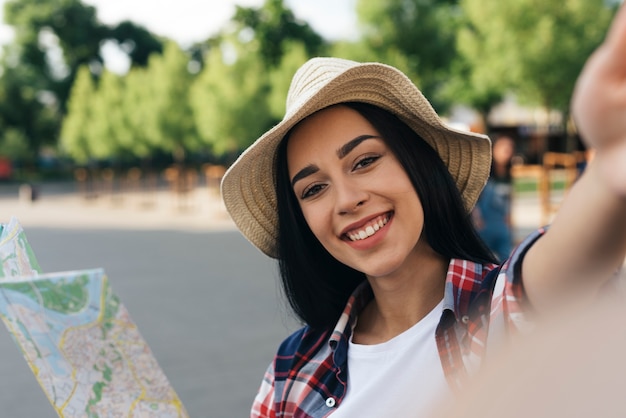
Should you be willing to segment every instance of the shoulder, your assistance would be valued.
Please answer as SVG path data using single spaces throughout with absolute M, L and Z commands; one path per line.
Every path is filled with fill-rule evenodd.
M 446 286 L 447 290 L 450 294 L 450 301 L 454 300 L 456 304 L 460 303 L 462 304 L 471 301 L 475 295 L 485 288 L 485 286 L 490 287 L 488 282 L 491 278 L 499 269 L 498 265 L 491 263 L 482 264 L 478 262 L 460 259 L 452 259 L 449 264 L 446 281 Z
M 304 326 L 287 337 L 280 345 L 277 352 L 275 364 L 276 369 L 280 370 L 285 368 L 290 369 L 294 361 L 309 360 L 322 347 L 327 343 L 331 334 L 331 330 L 326 329 L 322 330 L 314 329 L 308 326 Z
M 522 263 L 527 252 L 548 230 L 550 226 L 544 226 L 532 232 L 516 246 L 506 261 L 501 265 L 502 275 L 510 286 L 515 288 L 515 292 L 521 295 L 523 288 L 522 284 L 523 280 L 522 273 Z
M 524 286 L 524 278 L 522 275 L 522 263 L 527 252 L 546 232 L 549 227 L 542 227 L 527 236 L 513 251 L 510 256 L 502 265 L 494 288 L 491 314 L 495 321 L 501 319 L 509 331 L 529 330 L 533 328 L 533 322 L 530 317 L 531 309 L 530 305 L 527 303 Z

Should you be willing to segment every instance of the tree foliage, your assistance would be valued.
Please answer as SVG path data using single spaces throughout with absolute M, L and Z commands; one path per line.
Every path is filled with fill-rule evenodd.
M 130 135 L 123 110 L 124 78 L 105 69 L 99 80 L 97 88 L 89 103 L 91 118 L 89 122 L 89 137 L 90 149 L 92 153 L 91 157 L 97 159 L 122 159 L 129 153 L 126 145 L 129 141 L 123 137 Z
M 146 131 L 148 141 L 157 149 L 171 153 L 175 160 L 182 162 L 187 152 L 199 148 L 200 144 L 197 138 L 189 97 L 189 92 L 192 81 L 192 76 L 188 69 L 189 57 L 175 42 L 171 41 L 166 44 L 163 55 L 153 55 L 149 60 L 148 85 L 150 89 L 149 101 L 139 104 L 145 107 L 143 124 L 142 128 Z
M 8 0 L 4 5 L 5 23 L 12 27 L 16 37 L 13 42 L 3 47 L 2 60 L 3 71 L 0 80 L 0 95 L 10 100 L 10 110 L 0 105 L 0 124 L 18 133 L 26 140 L 30 154 L 28 159 L 32 162 L 36 160 L 40 147 L 47 144 L 56 145 L 62 120 L 66 113 L 69 94 L 79 68 L 86 65 L 96 76 L 102 72 L 103 64 L 100 47 L 105 40 L 117 41 L 135 65 L 145 65 L 148 54 L 160 50 L 160 40 L 140 27 L 127 22 L 111 28 L 97 21 L 95 8 L 85 5 L 79 0 Z
M 210 146 L 212 151 L 218 156 L 239 151 L 248 145 L 271 124 L 272 116 L 267 102 L 269 88 L 266 73 L 260 60 L 253 54 L 241 55 L 232 63 L 226 61 L 222 49 L 211 50 L 205 67 L 192 88 L 191 99 L 196 125 L 203 141 Z
M 48 90 L 43 89 L 40 74 L 30 68 L 18 67 L 5 67 L 0 80 L 0 124 L 4 132 L 12 131 L 14 139 L 21 138 L 24 142 L 24 148 L 28 151 L 18 153 L 26 163 L 32 163 L 36 160 L 40 147 L 44 144 L 54 143 L 60 121 L 58 115 L 56 102 L 52 93 Z
M 285 6 L 282 0 L 268 0 L 259 8 L 246 8 L 238 6 L 232 19 L 234 30 L 230 32 L 224 31 L 221 35 L 194 47 L 194 59 L 203 63 L 203 68 L 192 88 L 191 98 L 198 132 L 202 139 L 218 157 L 236 154 L 248 145 L 264 131 L 283 117 L 285 109 L 285 100 L 291 78 L 299 66 L 312 56 L 322 53 L 327 46 L 324 40 L 306 23 L 298 20 L 290 9 Z
M 121 146 L 131 155 L 142 159 L 147 158 L 156 151 L 155 141 L 153 141 L 145 128 L 145 121 L 150 120 L 153 116 L 151 107 L 146 105 L 152 101 L 152 78 L 150 74 L 150 70 L 147 65 L 146 67 L 134 67 L 124 76 L 124 91 L 122 100 L 121 111 L 125 118 L 126 132 L 119 138 Z
M 92 158 L 94 154 L 91 148 L 92 138 L 90 126 L 94 116 L 92 108 L 92 99 L 95 94 L 95 87 L 92 76 L 87 66 L 83 66 L 79 68 L 77 76 L 68 101 L 68 115 L 63 121 L 60 137 L 60 145 L 63 152 L 70 156 L 80 164 L 85 164 Z
M 357 16 L 363 32 L 363 39 L 379 59 L 390 56 L 406 62 L 408 75 L 415 81 L 419 80 L 418 86 L 438 110 L 445 110 L 447 103 L 441 95 L 441 89 L 449 77 L 450 66 L 456 53 L 455 44 L 455 36 L 461 14 L 457 0 L 357 0 Z
M 82 66 L 70 100 L 70 110 L 63 124 L 62 137 L 64 148 L 76 159 L 84 163 L 89 160 L 113 159 L 121 161 L 134 157 L 144 158 L 157 151 L 168 152 L 181 163 L 187 152 L 197 149 L 199 145 L 188 96 L 192 78 L 187 69 L 188 57 L 175 43 L 171 42 L 166 45 L 163 55 L 152 55 L 146 68 L 135 68 L 127 75 L 123 77 L 106 70 L 102 74 L 96 86 L 87 67 Z
M 292 42 L 287 44 L 286 53 L 283 55 L 279 65 L 272 69 L 268 74 L 269 78 L 268 101 L 268 107 L 271 119 L 277 122 L 281 120 L 285 113 L 286 109 L 286 100 L 292 77 L 301 65 L 305 63 L 310 56 L 307 54 L 305 46 L 299 42 Z
M 328 43 L 305 22 L 298 19 L 282 0 L 268 0 L 259 8 L 237 7 L 231 22 L 217 35 L 196 44 L 186 51 L 130 21 L 109 27 L 97 21 L 95 9 L 76 0 L 6 0 L 5 20 L 15 31 L 15 42 L 5 46 L 0 63 L 0 143 L 4 154 L 25 157 L 34 162 L 42 145 L 60 143 L 62 149 L 81 163 L 96 159 L 146 158 L 155 153 L 171 153 L 179 162 L 189 153 L 209 150 L 223 161 L 236 154 L 283 117 L 289 81 L 299 66 L 312 56 L 328 54 L 361 61 L 386 62 L 404 71 L 422 90 L 440 113 L 455 103 L 465 103 L 486 114 L 505 92 L 512 92 L 530 104 L 566 110 L 573 85 L 585 59 L 603 37 L 614 8 L 600 0 L 517 0 L 513 3 L 490 0 L 357 0 L 357 12 L 363 39 Z M 133 61 L 129 73 L 119 76 L 104 69 L 100 46 L 114 41 Z
M 459 48 L 469 67 L 468 84 L 477 91 L 486 92 L 506 88 L 528 103 L 567 111 L 575 82 L 587 58 L 600 43 L 608 26 L 613 13 L 612 8 L 602 1 L 576 0 L 549 1 L 527 0 L 517 0 L 513 2 L 503 2 L 495 0 L 460 0 L 467 17 L 467 25 L 459 33 Z
M 303 44 L 309 56 L 317 55 L 324 49 L 325 43 L 322 37 L 318 34 L 305 22 L 299 20 L 294 16 L 293 12 L 284 5 L 283 0 L 266 0 L 261 8 L 249 8 L 237 6 L 233 21 L 241 25 L 242 29 L 252 31 L 254 37 L 260 44 L 260 54 L 265 64 L 269 67 L 275 67 L 279 64 L 289 43 L 296 40 Z
M 113 40 L 119 45 L 120 49 L 128 55 L 133 65 L 144 67 L 148 64 L 149 57 L 154 54 L 160 54 L 163 50 L 163 41 L 158 38 L 148 30 L 141 26 L 129 21 L 124 21 L 113 27 L 109 28 L 107 35 L 107 39 Z

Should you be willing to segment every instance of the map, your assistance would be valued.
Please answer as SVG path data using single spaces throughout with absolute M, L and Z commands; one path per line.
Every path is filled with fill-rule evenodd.
M 32 252 L 19 225 L 8 223 L 0 233 L 0 255 L 3 271 L 0 281 L 0 316 L 22 352 L 32 371 L 58 415 L 62 417 L 189 417 L 185 409 L 124 306 L 112 291 L 107 277 L 102 269 L 31 275 L 39 270 Z M 30 273 L 25 276 L 16 274 Z
M 30 246 L 27 241 L 24 231 L 16 218 L 12 218 L 8 224 L 0 224 L 0 280 L 5 277 L 9 276 L 21 276 L 36 275 L 41 272 L 39 265 Z

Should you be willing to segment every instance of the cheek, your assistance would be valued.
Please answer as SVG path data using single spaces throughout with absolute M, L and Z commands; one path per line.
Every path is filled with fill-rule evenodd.
M 323 208 L 311 206 L 301 207 L 304 218 L 311 230 L 318 240 L 323 243 L 332 232 L 329 222 L 330 217 L 326 213 Z

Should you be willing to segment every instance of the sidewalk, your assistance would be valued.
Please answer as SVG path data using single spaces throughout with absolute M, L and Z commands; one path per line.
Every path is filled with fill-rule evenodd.
M 128 192 L 116 194 L 103 194 L 95 198 L 87 198 L 74 190 L 71 184 L 65 185 L 39 185 L 38 197 L 33 201 L 19 195 L 18 187 L 4 187 L 0 193 L 0 222 L 5 223 L 14 215 L 24 227 L 115 229 L 140 229 L 203 231 L 235 229 L 234 224 L 227 213 L 219 196 L 219 190 L 199 187 L 187 193 L 178 195 L 166 189 L 161 189 L 149 192 Z

